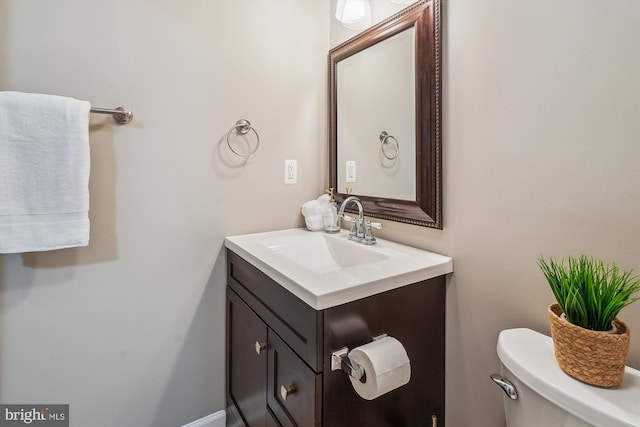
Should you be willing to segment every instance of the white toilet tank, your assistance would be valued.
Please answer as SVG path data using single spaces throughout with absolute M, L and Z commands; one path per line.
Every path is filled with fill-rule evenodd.
M 513 384 L 517 393 L 517 399 L 510 399 L 505 392 L 504 403 L 508 427 L 640 427 L 640 371 L 626 367 L 624 379 L 618 387 L 607 389 L 589 385 L 574 379 L 563 372 L 555 361 L 552 338 L 528 329 L 510 329 L 501 332 L 498 339 L 497 352 L 502 364 L 502 378 Z

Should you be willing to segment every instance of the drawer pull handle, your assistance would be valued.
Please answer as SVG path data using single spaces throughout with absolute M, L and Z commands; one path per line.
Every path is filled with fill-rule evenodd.
M 258 355 L 260 355 L 263 350 L 267 348 L 267 344 L 262 342 L 256 341 L 255 344 L 255 350 Z
M 282 399 L 286 401 L 288 397 L 295 393 L 296 389 L 294 385 L 290 386 L 291 387 L 286 387 L 283 385 L 281 385 L 280 392 Z

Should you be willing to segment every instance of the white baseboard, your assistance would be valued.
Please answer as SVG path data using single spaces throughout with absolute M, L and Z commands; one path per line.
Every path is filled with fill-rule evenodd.
M 225 427 L 226 417 L 224 409 L 217 412 L 209 415 L 183 426 L 181 427 Z

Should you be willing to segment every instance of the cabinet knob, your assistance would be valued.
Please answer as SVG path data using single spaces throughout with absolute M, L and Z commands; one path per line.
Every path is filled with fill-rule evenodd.
M 280 392 L 282 399 L 286 401 L 288 397 L 295 393 L 296 389 L 294 385 L 287 387 L 283 386 L 285 385 L 281 385 Z
M 267 344 L 262 342 L 256 341 L 255 344 L 255 350 L 258 355 L 260 355 L 263 350 L 267 348 Z

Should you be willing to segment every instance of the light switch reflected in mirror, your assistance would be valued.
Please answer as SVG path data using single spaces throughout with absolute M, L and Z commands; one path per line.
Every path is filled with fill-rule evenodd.
M 340 108 L 337 126 L 338 152 L 338 171 L 338 192 L 345 193 L 348 185 L 355 194 L 361 194 L 412 201 L 416 200 L 415 169 L 416 165 L 415 132 L 415 26 L 410 28 L 340 61 L 336 64 L 337 102 Z M 354 179 L 355 171 L 355 164 L 360 165 L 359 180 Z

